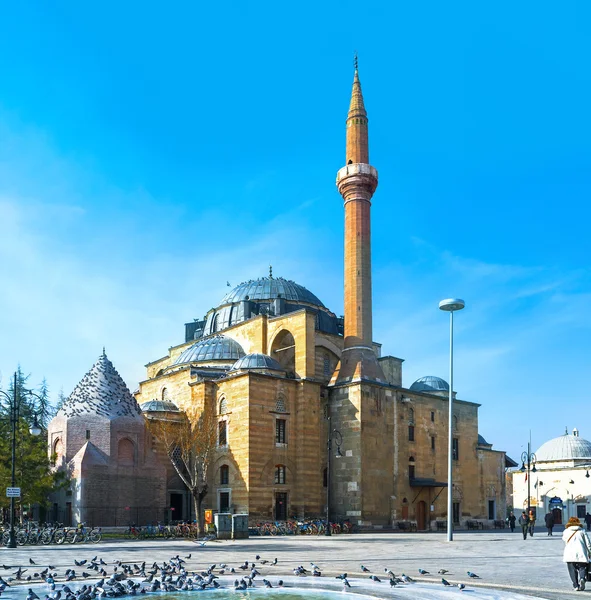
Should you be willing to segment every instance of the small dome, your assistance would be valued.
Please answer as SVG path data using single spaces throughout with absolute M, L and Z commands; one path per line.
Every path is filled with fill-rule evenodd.
M 478 445 L 489 446 L 492 444 L 489 444 L 481 434 L 478 434 L 477 443 Z
M 281 297 L 288 301 L 299 303 L 302 302 L 321 307 L 324 307 L 323 303 L 311 292 L 304 287 L 292 281 L 279 277 L 264 277 L 259 279 L 246 282 L 240 284 L 230 291 L 222 300 L 221 305 L 238 302 L 247 299 L 255 301 L 260 300 L 269 300 Z
M 550 440 L 544 443 L 535 453 L 536 461 L 540 462 L 551 461 L 587 460 L 591 460 L 591 442 L 581 438 L 576 430 L 576 435 L 565 434 L 559 437 Z
M 445 391 L 449 392 L 449 386 L 447 382 L 441 378 L 434 376 L 426 376 L 418 379 L 411 385 L 409 389 L 413 391 L 422 392 L 440 392 Z
M 218 360 L 235 361 L 245 355 L 244 351 L 240 345 L 232 339 L 223 335 L 216 335 L 200 340 L 185 350 L 178 358 L 175 362 L 176 365 L 193 362 L 201 362 L 211 360 Z
M 141 410 L 145 413 L 150 412 L 180 412 L 178 407 L 174 403 L 165 401 L 157 400 L 150 400 L 140 405 Z
M 280 371 L 284 371 L 281 365 L 274 359 L 266 354 L 258 353 L 252 353 L 241 358 L 233 365 L 231 370 L 262 369 Z

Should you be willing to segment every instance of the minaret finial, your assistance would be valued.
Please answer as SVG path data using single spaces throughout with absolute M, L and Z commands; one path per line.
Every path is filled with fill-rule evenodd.
M 269 278 L 272 279 L 273 277 L 272 265 L 269 265 Z
M 103 348 L 102 355 L 106 357 L 105 345 L 104 347 L 103 345 Z
M 356 49 L 354 52 L 354 68 L 356 72 L 358 69 L 358 55 Z

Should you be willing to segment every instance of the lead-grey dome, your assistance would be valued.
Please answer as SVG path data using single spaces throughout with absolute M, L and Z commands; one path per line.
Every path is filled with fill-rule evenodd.
M 445 391 L 449 392 L 449 386 L 447 382 L 441 378 L 434 376 L 425 376 L 418 379 L 410 386 L 409 390 L 420 392 L 440 392 Z
M 264 277 L 255 280 L 251 280 L 240 284 L 230 291 L 222 300 L 220 305 L 238 302 L 244 300 L 271 300 L 277 298 L 283 298 L 287 301 L 299 303 L 302 302 L 317 306 L 324 307 L 323 303 L 311 292 L 304 287 L 292 281 L 279 277 Z
M 274 359 L 266 354 L 258 353 L 251 353 L 241 358 L 233 365 L 231 370 L 262 369 L 280 371 L 284 371 L 281 365 Z
M 178 407 L 174 403 L 160 400 L 150 400 L 140 405 L 141 410 L 145 413 L 150 412 L 180 412 Z
M 535 453 L 536 461 L 541 462 L 552 461 L 591 460 L 591 442 L 581 438 L 576 431 L 577 435 L 566 434 L 550 440 L 544 443 Z
M 200 340 L 185 350 L 175 361 L 175 365 L 194 362 L 200 362 L 212 360 L 216 360 L 235 361 L 246 354 L 238 342 L 224 335 L 219 334 Z

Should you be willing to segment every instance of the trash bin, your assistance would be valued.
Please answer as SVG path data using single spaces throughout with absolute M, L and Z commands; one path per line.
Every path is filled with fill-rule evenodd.
M 248 514 L 236 514 L 232 516 L 232 539 L 246 539 L 249 537 L 248 520 Z
M 214 516 L 216 531 L 217 529 L 217 539 L 230 539 L 232 532 L 232 514 L 228 513 L 216 513 Z

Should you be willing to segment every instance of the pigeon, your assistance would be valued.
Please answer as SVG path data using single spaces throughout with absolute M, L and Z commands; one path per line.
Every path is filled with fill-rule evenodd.
M 453 584 L 451 584 L 444 578 L 442 578 L 441 581 L 444 586 L 450 586 Z
M 423 569 L 419 568 L 418 571 L 421 575 L 428 575 L 431 574 L 427 571 Z
M 28 590 L 27 600 L 39 600 L 39 596 L 30 588 Z
M 344 579 L 343 581 L 344 589 L 349 588 L 351 588 L 351 586 L 347 579 Z
M 440 569 L 438 572 L 438 574 L 444 575 L 450 571 L 444 569 Z
M 30 565 L 34 565 L 36 564 L 35 561 L 31 558 L 29 558 L 29 563 Z
M 389 581 L 391 587 L 393 587 L 397 585 L 397 583 L 395 579 L 396 578 L 391 578 Z
M 468 576 L 471 578 L 480 578 L 479 576 L 474 573 L 473 573 L 469 571 L 467 571 Z
M 79 561 L 78 561 L 75 559 L 74 561 L 76 566 L 83 566 L 87 561 L 86 559 Z M 120 565 L 120 560 L 119 563 Z
M 279 579 L 277 585 L 280 587 L 282 587 L 284 584 L 283 580 Z
M 412 577 L 407 576 L 403 573 L 401 574 L 401 578 L 405 583 L 409 583 L 414 582 L 414 579 L 410 578 Z
M 362 572 L 370 572 L 370 570 L 363 565 L 361 565 L 361 568 Z
M 395 575 L 390 569 L 385 568 L 384 570 L 387 575 L 392 578 L 396 576 Z
M 369 578 L 374 581 L 377 582 L 381 582 L 381 580 L 375 575 L 370 575 Z
M 465 584 L 461 583 L 460 583 L 456 585 L 458 586 L 458 588 L 463 591 L 465 588 Z
M 260 560 L 261 557 L 259 557 L 261 556 L 257 554 L 255 557 L 256 560 Z
M 186 560 L 191 559 L 192 553 L 189 554 L 189 555 L 185 557 Z
M 343 580 L 347 579 L 347 573 L 344 573 L 334 578 L 339 579 Z
M 313 576 L 320 577 L 322 574 L 316 567 L 313 572 Z

